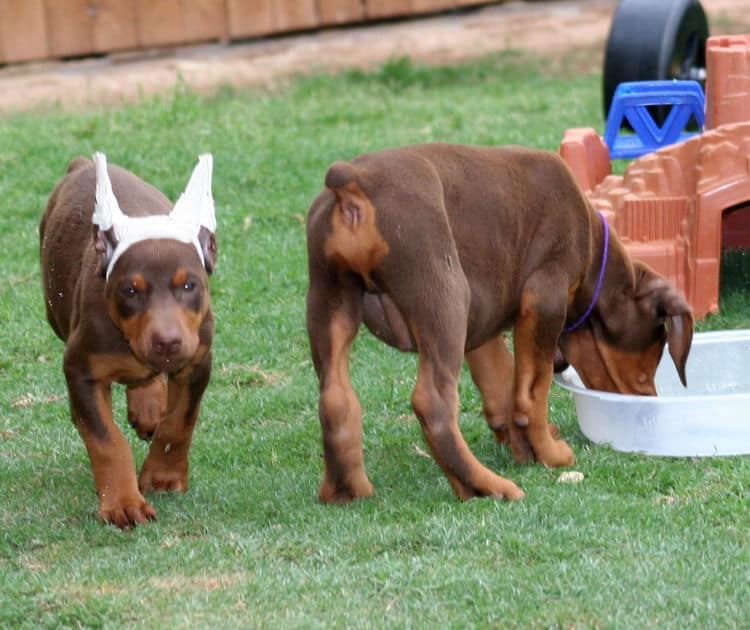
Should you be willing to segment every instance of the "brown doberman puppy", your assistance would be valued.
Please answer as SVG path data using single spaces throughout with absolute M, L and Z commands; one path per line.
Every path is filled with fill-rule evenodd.
M 307 300 L 307 320 L 313 360 L 320 382 L 319 410 L 326 468 L 319 495 L 324 502 L 344 502 L 373 493 L 363 462 L 361 406 L 349 380 L 349 351 L 362 320 L 375 336 L 398 349 L 418 352 L 419 365 L 412 403 L 428 445 L 459 498 L 486 496 L 520 499 L 525 494 L 514 483 L 488 470 L 472 454 L 459 430 L 457 383 L 464 355 L 483 400 L 484 414 L 498 441 L 508 443 L 517 462 L 535 460 L 547 466 L 573 465 L 574 454 L 548 419 L 548 396 L 557 348 L 573 364 L 587 386 L 605 391 L 655 395 L 654 374 L 666 342 L 683 383 L 693 330 L 692 311 L 682 295 L 663 278 L 642 264 L 633 264 L 603 216 L 594 212 L 558 155 L 517 147 L 493 148 L 432 144 L 386 150 L 331 165 L 325 178 L 325 188 L 311 205 L 307 223 L 310 285 Z M 514 355 L 506 347 L 502 332 L 513 329 Z
M 210 378 L 213 323 L 208 283 L 216 258 L 215 221 L 210 187 L 212 163 L 210 155 L 202 156 L 185 191 L 174 207 L 163 194 L 128 171 L 107 163 L 102 154 L 95 154 L 96 165 L 83 157 L 72 160 L 66 175 L 52 193 L 40 226 L 41 264 L 48 322 L 66 345 L 63 360 L 72 416 L 89 453 L 100 503 L 99 518 L 123 529 L 155 518 L 156 512 L 141 493 L 151 490 L 188 490 L 188 454 L 202 396 Z M 137 480 L 130 446 L 112 418 L 111 383 L 124 383 L 127 388 L 128 418 L 140 437 L 152 443 Z

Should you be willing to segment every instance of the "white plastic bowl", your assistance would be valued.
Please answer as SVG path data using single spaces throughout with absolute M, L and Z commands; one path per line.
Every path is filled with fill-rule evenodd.
M 656 374 L 657 397 L 615 394 L 586 389 L 572 366 L 555 377 L 555 382 L 573 393 L 580 429 L 593 443 L 611 445 L 615 450 L 663 456 L 709 456 L 750 454 L 750 330 L 732 330 L 695 334 L 687 365 L 687 388 L 683 388 L 666 348 Z

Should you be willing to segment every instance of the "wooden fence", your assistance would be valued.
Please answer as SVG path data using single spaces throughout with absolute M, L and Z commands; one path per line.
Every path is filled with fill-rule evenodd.
M 125 50 L 190 44 L 202 42 L 239 40 L 286 32 L 315 29 L 321 27 L 439 11 L 471 5 L 486 4 L 489 0 L 0 0 L 0 64 L 33 60 L 67 58 Z

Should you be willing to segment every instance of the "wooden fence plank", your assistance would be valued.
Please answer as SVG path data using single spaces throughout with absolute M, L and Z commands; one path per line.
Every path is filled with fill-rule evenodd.
M 178 45 L 185 42 L 184 27 L 184 20 L 182 2 L 174 0 L 136 0 L 136 24 L 138 41 L 140 46 L 149 47 L 167 45 Z
M 54 57 L 62 57 L 86 55 L 94 51 L 92 22 L 89 13 L 88 0 L 45 0 L 44 4 L 47 28 L 48 45 L 50 54 Z
M 411 0 L 365 0 L 365 13 L 368 18 L 381 18 L 407 15 L 412 12 L 412 4 Z
M 349 23 L 361 21 L 364 17 L 364 5 L 362 0 L 318 0 L 318 13 L 322 24 L 336 24 Z
M 315 28 L 318 24 L 318 14 L 315 0 L 274 0 L 273 4 L 274 16 L 274 30 L 282 32 L 284 31 L 299 30 L 307 28 Z
M 227 0 L 227 9 L 229 37 L 233 39 L 269 34 L 274 31 L 274 18 L 272 6 L 272 0 L 254 0 L 250 2 L 243 0 Z
M 136 28 L 135 0 L 91 0 L 89 4 L 92 21 L 92 36 L 93 48 L 95 52 L 103 53 L 116 50 L 135 48 L 138 43 Z
M 437 11 L 449 9 L 455 7 L 455 0 L 412 0 L 412 8 L 415 13 L 424 13 L 432 11 Z
M 205 41 L 223 39 L 227 39 L 227 21 L 225 0 L 183 0 L 185 37 L 187 41 Z
M 45 16 L 43 0 L 0 0 L 0 62 L 8 63 L 47 58 L 49 51 L 47 42 Z

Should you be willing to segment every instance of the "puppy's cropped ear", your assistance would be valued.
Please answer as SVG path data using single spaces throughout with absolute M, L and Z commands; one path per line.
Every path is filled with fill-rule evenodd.
M 357 227 L 364 221 L 368 203 L 367 197 L 362 191 L 357 181 L 357 177 L 360 172 L 358 168 L 347 162 L 338 161 L 333 163 L 326 172 L 325 183 L 326 187 L 333 192 L 337 199 L 343 223 L 351 228 Z
M 198 225 L 198 239 L 203 256 L 205 269 L 209 274 L 213 272 L 216 263 L 217 247 L 215 234 L 216 230 L 215 205 L 212 193 L 212 179 L 213 159 L 211 154 L 201 154 L 184 191 L 179 197 L 170 213 L 170 217 L 180 222 Z
M 199 233 L 198 238 L 203 254 L 205 268 L 208 274 L 212 274 L 215 268 L 218 249 L 216 235 L 205 226 L 201 226 Z
M 106 272 L 115 249 L 117 245 L 117 241 L 112 228 L 104 230 L 98 225 L 94 223 L 93 228 L 94 247 L 99 259 L 97 270 L 97 274 L 102 277 L 106 277 Z
M 691 308 L 682 293 L 664 278 L 643 264 L 636 264 L 637 282 L 636 298 L 640 312 L 651 319 L 666 326 L 668 349 L 674 363 L 683 386 L 686 386 L 686 364 L 692 341 L 694 326 L 694 320 Z
M 93 235 L 95 250 L 99 257 L 98 275 L 105 277 L 111 259 L 118 242 L 115 232 L 115 226 L 118 221 L 122 221 L 124 217 L 113 191 L 109 175 L 106 156 L 100 152 L 96 152 L 93 156 L 96 171 L 95 196 L 95 206 L 92 218 L 93 228 Z

